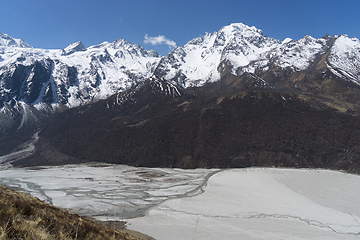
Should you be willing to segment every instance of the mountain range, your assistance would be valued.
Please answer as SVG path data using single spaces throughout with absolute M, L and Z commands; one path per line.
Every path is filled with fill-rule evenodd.
M 259 29 L 239 23 L 234 23 L 219 30 L 194 39 L 164 56 L 159 56 L 156 51 L 149 51 L 140 46 L 121 39 L 86 48 L 80 41 L 60 50 L 35 49 L 20 39 L 14 39 L 5 34 L 0 34 L 0 133 L 1 153 L 12 151 L 16 146 L 41 128 L 37 151 L 31 158 L 17 162 L 22 165 L 41 164 L 53 164 L 84 161 L 101 161 L 151 166 L 196 167 L 233 167 L 259 165 L 307 167 L 325 167 L 358 172 L 360 151 L 357 145 L 359 139 L 360 89 L 360 40 L 345 35 L 325 36 L 318 39 L 308 36 L 298 40 L 286 39 L 282 41 L 268 37 Z

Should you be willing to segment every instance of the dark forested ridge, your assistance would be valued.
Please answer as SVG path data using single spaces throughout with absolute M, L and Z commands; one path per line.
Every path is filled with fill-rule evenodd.
M 59 164 L 74 162 L 95 161 L 125 164 L 137 166 L 194 168 L 198 167 L 217 168 L 259 166 L 304 167 L 342 169 L 351 172 L 360 172 L 360 117 L 342 113 L 329 107 L 325 104 L 319 105 L 314 101 L 305 101 L 297 95 L 283 91 L 275 91 L 271 89 L 253 87 L 244 89 L 244 84 L 251 84 L 251 80 L 232 81 L 228 80 L 198 88 L 181 89 L 181 96 L 173 97 L 156 90 L 151 82 L 146 83 L 135 93 L 120 105 L 114 104 L 119 95 L 89 105 L 65 111 L 52 121 L 40 134 L 40 139 L 37 145 L 38 151 L 28 159 L 17 162 L 18 165 Z

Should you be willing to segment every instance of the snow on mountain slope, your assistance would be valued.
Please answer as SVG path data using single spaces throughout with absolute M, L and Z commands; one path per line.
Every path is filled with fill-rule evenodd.
M 4 33 L 0 33 L 0 46 L 9 47 L 29 48 L 32 48 L 32 46 L 31 46 L 25 42 L 21 39 L 19 39 L 13 38 L 8 35 Z
M 185 46 L 176 48 L 173 52 L 162 58 L 155 72 L 156 75 L 176 82 L 183 87 L 200 86 L 207 82 L 213 82 L 219 80 L 224 69 L 230 66 L 232 74 L 239 75 L 246 73 L 253 73 L 256 71 L 268 71 L 270 63 L 282 69 L 289 68 L 295 71 L 303 70 L 309 67 L 319 55 L 324 54 L 329 50 L 332 38 L 328 36 L 318 39 L 308 36 L 296 41 L 288 38 L 281 42 L 281 41 L 265 36 L 262 31 L 254 27 L 250 27 L 240 23 L 223 27 L 219 32 L 207 33 L 205 36 L 196 38 L 188 42 Z
M 93 100 L 105 98 L 117 92 L 125 90 L 148 77 L 152 67 L 159 61 L 159 57 L 155 51 L 148 51 L 138 45 L 134 45 L 124 40 L 120 39 L 110 43 L 105 42 L 99 45 L 90 47 L 86 49 L 81 42 L 73 43 L 63 50 L 53 50 L 26 48 L 15 48 L 2 47 L 0 50 L 0 75 L 0 99 L 2 103 L 7 102 L 12 99 L 22 100 L 28 104 L 34 105 L 43 102 L 50 104 L 55 103 L 60 103 L 70 107 L 74 107 Z M 31 99 L 27 95 L 32 95 Z
M 0 109 L 0 137 L 2 134 L 7 135 L 18 130 L 29 127 L 36 127 L 40 126 L 43 119 L 40 113 L 36 108 L 25 103 L 21 101 L 14 101 L 9 104 L 5 103 L 4 107 Z
M 69 55 L 75 52 L 80 51 L 86 51 L 86 48 L 81 41 L 77 41 L 79 42 L 76 42 L 72 44 L 71 44 L 64 49 L 63 52 L 64 55 Z
M 328 57 L 328 66 L 331 71 L 339 77 L 352 81 L 360 85 L 360 43 L 359 39 L 354 38 L 350 38 L 345 35 L 341 35 L 343 36 L 338 37 L 335 42 L 332 48 Z
M 75 72 L 76 77 L 73 78 L 77 84 L 71 84 L 68 90 L 68 106 L 76 106 L 94 99 L 102 99 L 118 92 L 126 90 L 147 78 L 152 67 L 158 62 L 159 58 L 156 52 L 152 51 L 147 51 L 138 45 L 133 45 L 125 40 L 120 39 L 111 43 L 106 42 L 99 45 L 90 47 L 84 52 L 75 52 L 68 56 L 62 56 L 58 57 L 60 63 L 54 65 L 54 80 L 58 87 L 65 85 L 68 79 L 64 73 L 63 69 L 71 67 Z
M 235 68 L 247 66 L 250 62 L 261 59 L 261 54 L 274 48 L 280 44 L 278 40 L 264 36 L 261 30 L 239 23 L 223 27 L 219 32 L 211 33 L 207 33 L 205 36 L 196 38 L 190 41 L 183 47 L 179 47 L 162 59 L 155 73 L 168 80 L 175 80 L 185 87 L 194 86 L 199 86 L 207 82 L 213 82 L 220 79 L 220 72 L 217 70 L 221 62 L 225 61 L 230 63 Z
M 291 40 L 293 41 L 283 43 L 281 47 L 277 50 L 277 59 L 275 62 L 278 67 L 286 68 L 287 67 L 293 68 L 295 70 L 303 70 L 309 67 L 315 59 L 317 54 L 324 54 L 328 49 L 327 40 L 323 38 L 316 39 L 308 35 L 303 38 L 297 41 Z

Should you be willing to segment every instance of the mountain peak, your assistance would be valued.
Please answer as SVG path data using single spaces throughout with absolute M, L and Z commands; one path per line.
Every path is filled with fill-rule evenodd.
M 116 49 L 123 48 L 128 48 L 132 46 L 132 44 L 128 41 L 124 39 L 121 38 L 117 40 L 114 40 L 111 44 L 112 47 Z
M 81 41 L 79 41 L 74 43 L 73 43 L 67 46 L 63 51 L 63 55 L 69 55 L 75 52 L 82 51 L 86 51 L 86 48 Z
M 10 36 L 4 33 L 0 33 L 0 46 L 11 47 L 29 48 L 32 48 L 32 46 L 31 46 L 21 39 L 17 39 L 13 38 Z
M 242 23 L 233 23 L 220 29 L 217 35 L 216 44 L 223 42 L 219 45 L 229 45 L 230 49 L 236 46 L 236 48 L 241 48 L 252 45 L 254 47 L 259 48 L 257 49 L 263 48 L 267 48 L 275 44 L 282 43 L 279 40 L 268 37 L 262 33 L 263 31 L 253 26 L 251 27 Z
M 253 26 L 251 27 L 242 23 L 233 23 L 220 29 L 220 32 L 223 32 L 228 35 L 241 35 L 245 36 L 245 37 L 254 35 L 255 34 L 263 35 L 263 31 Z
M 125 51 L 133 55 L 140 57 L 159 57 L 158 53 L 154 50 L 150 50 L 150 51 L 144 49 L 141 45 L 137 44 L 133 44 L 130 42 L 124 39 L 123 39 L 119 38 L 121 39 L 116 40 L 109 44 L 110 47 L 121 51 Z

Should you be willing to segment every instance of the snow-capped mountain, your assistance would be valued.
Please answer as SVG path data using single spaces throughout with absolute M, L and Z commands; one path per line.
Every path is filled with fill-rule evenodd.
M 32 48 L 32 46 L 31 46 L 25 42 L 21 39 L 19 39 L 13 38 L 8 35 L 4 33 L 0 33 L 0 46 L 9 47 L 29 48 Z
M 76 42 L 61 50 L 35 49 L 21 40 L 12 38 L 5 34 L 0 34 L 0 107 L 13 99 L 35 106 L 39 103 L 62 104 L 68 107 L 73 107 L 88 103 L 94 100 L 103 99 L 115 93 L 124 91 L 144 80 L 153 76 L 165 80 L 174 82 L 180 87 L 201 86 L 208 82 L 214 82 L 220 79 L 226 67 L 234 75 L 267 71 L 271 68 L 288 69 L 295 71 L 305 70 L 313 64 L 315 60 L 328 53 L 326 64 L 330 70 L 340 78 L 360 83 L 360 41 L 356 39 L 351 39 L 345 35 L 332 37 L 328 36 L 318 39 L 307 36 L 299 40 L 286 39 L 282 41 L 265 36 L 261 30 L 239 23 L 223 27 L 217 32 L 209 33 L 189 41 L 184 47 L 177 47 L 174 51 L 163 57 L 159 57 L 155 51 L 148 51 L 139 45 L 135 45 L 123 39 L 117 40 L 111 43 L 105 42 L 101 44 L 87 48 L 80 42 Z
M 10 47 L 12 48 L 2 47 L 0 54 L 2 60 L 0 63 L 0 107 L 3 107 L 4 103 L 13 100 L 22 101 L 36 107 L 38 103 L 58 104 L 62 104 L 68 107 L 73 107 L 98 99 L 105 98 L 117 92 L 125 90 L 146 78 L 151 71 L 151 67 L 155 65 L 159 59 L 158 55 L 152 51 L 147 51 L 139 45 L 134 45 L 122 39 L 110 43 L 106 42 L 99 45 L 90 47 L 87 50 L 81 42 L 74 43 L 70 45 L 63 50 L 52 50 L 28 48 Z
M 359 77 L 360 64 L 359 57 L 359 50 L 360 44 L 358 39 L 351 39 L 344 35 L 331 37 L 327 35 L 322 38 L 316 39 L 308 35 L 299 40 L 293 40 L 288 38 L 282 41 L 265 36 L 262 31 L 254 27 L 250 27 L 240 23 L 228 25 L 214 33 L 207 33 L 205 36 L 196 38 L 188 42 L 185 46 L 176 48 L 173 52 L 162 58 L 154 73 L 168 80 L 174 81 L 183 87 L 196 86 L 201 86 L 205 83 L 218 81 L 221 77 L 223 71 L 226 67 L 230 67 L 232 74 L 239 75 L 246 73 L 264 72 L 273 67 L 295 71 L 305 70 L 314 64 L 315 60 L 324 55 L 330 50 L 330 54 L 327 59 L 327 63 L 335 74 L 341 78 L 348 79 L 360 84 Z
M 54 50 L 33 48 L 21 40 L 12 38 L 6 34 L 2 34 L 0 44 L 0 117 L 1 127 L 0 137 L 25 128 L 37 128 L 43 120 L 60 109 L 74 107 L 97 100 L 106 98 L 118 92 L 126 90 L 147 78 L 160 59 L 156 51 L 148 51 L 139 45 L 135 45 L 121 38 L 111 43 L 107 42 L 87 48 L 80 42 L 73 43 L 64 49 Z
M 231 64 L 234 69 L 247 66 L 252 62 L 261 60 L 265 53 L 279 46 L 281 42 L 275 39 L 267 37 L 259 30 L 254 27 L 249 27 L 241 23 L 239 24 L 232 24 L 223 28 L 218 32 L 212 33 L 208 33 L 204 36 L 196 38 L 188 42 L 185 46 L 176 48 L 173 52 L 169 54 L 160 61 L 155 73 L 168 80 L 175 80 L 185 87 L 194 86 L 200 86 L 204 83 L 218 81 L 221 76 L 221 64 Z
M 63 49 L 54 50 L 33 48 L 22 40 L 13 38 L 5 34 L 0 34 L 0 118 L 3 126 L 15 126 L 10 122 L 16 115 L 18 124 L 14 129 L 29 125 L 24 123 L 28 121 L 36 125 L 39 119 L 61 109 L 75 107 L 106 98 L 114 94 L 123 92 L 148 80 L 153 81 L 160 91 L 163 90 L 175 96 L 181 95 L 177 88 L 200 87 L 209 82 L 216 82 L 228 76 L 238 77 L 249 75 L 257 81 L 254 86 L 270 87 L 274 89 L 279 86 L 271 85 L 271 80 L 286 85 L 289 80 L 282 75 L 312 69 L 315 65 L 320 77 L 331 77 L 360 85 L 360 40 L 345 35 L 327 36 L 317 39 L 307 35 L 299 40 L 286 39 L 281 41 L 267 36 L 259 29 L 240 23 L 234 23 L 222 28 L 217 32 L 209 33 L 189 41 L 185 46 L 176 48 L 166 56 L 159 56 L 156 51 L 149 51 L 137 44 L 133 44 L 123 39 L 103 43 L 86 48 L 80 41 L 74 43 Z M 291 92 L 295 87 L 304 92 L 308 87 L 301 88 L 298 83 L 292 83 Z

